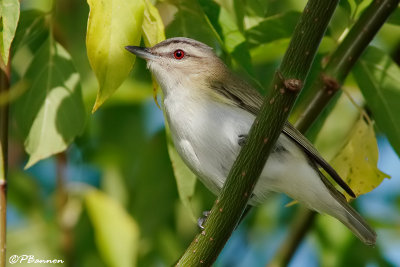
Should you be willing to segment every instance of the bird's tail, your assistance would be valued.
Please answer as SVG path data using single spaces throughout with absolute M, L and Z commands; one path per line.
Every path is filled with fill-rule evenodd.
M 356 210 L 352 208 L 343 195 L 324 177 L 326 179 L 321 179 L 326 186 L 330 194 L 334 199 L 337 202 L 338 208 L 333 211 L 327 212 L 330 215 L 338 219 L 345 225 L 363 242 L 367 245 L 374 245 L 376 241 L 376 233 L 361 216 Z M 320 176 L 323 176 L 320 172 Z
M 345 213 L 340 216 L 335 216 L 345 225 L 363 242 L 367 245 L 374 245 L 376 241 L 376 233 L 360 215 L 345 201 L 340 203 Z

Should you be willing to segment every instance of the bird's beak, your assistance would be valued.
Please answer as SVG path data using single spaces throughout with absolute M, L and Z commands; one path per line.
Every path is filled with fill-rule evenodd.
M 145 60 L 154 59 L 155 57 L 156 56 L 152 54 L 148 48 L 141 47 L 137 46 L 126 46 L 125 49 L 139 57 L 145 59 Z

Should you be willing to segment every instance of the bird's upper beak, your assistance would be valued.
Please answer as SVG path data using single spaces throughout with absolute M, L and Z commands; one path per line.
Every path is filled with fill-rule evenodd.
M 155 57 L 148 48 L 136 46 L 126 46 L 125 49 L 139 57 L 145 59 L 145 60 L 154 59 Z

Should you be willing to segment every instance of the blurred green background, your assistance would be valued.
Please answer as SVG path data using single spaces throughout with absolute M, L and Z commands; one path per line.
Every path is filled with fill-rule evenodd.
M 111 98 L 94 114 L 90 113 L 99 86 L 87 60 L 85 40 L 89 6 L 83 0 L 56 0 L 55 10 L 51 11 L 52 1 L 22 0 L 20 20 L 27 19 L 35 12 L 53 12 L 54 37 L 70 54 L 81 77 L 83 99 L 87 113 L 85 130 L 65 152 L 39 162 L 28 169 L 24 169 L 27 159 L 23 146 L 24 140 L 13 116 L 16 112 L 11 102 L 7 227 L 7 256 L 27 254 L 43 259 L 54 258 L 66 260 L 65 266 L 169 266 L 179 258 L 198 230 L 190 212 L 180 201 L 168 153 L 162 113 L 153 102 L 151 77 L 143 60 L 137 60 L 131 75 Z M 184 36 L 197 39 L 210 45 L 236 71 L 245 78 L 266 87 L 281 59 L 289 40 L 287 34 L 307 1 L 290 0 L 248 1 L 187 1 L 172 0 L 155 3 L 165 24 L 167 37 Z M 400 266 L 400 160 L 382 133 L 377 129 L 380 169 L 391 176 L 372 192 L 356 200 L 354 205 L 378 232 L 378 244 L 372 248 L 364 246 L 340 223 L 328 216 L 319 216 L 313 228 L 296 252 L 289 266 Z M 298 206 L 284 207 L 292 200 L 282 195 L 275 195 L 264 205 L 252 210 L 230 239 L 214 266 L 262 266 L 271 261 L 277 249 L 284 240 Z M 335 47 L 342 35 L 370 1 L 342 1 L 323 41 L 313 71 L 317 71 L 323 57 Z M 229 31 L 246 32 L 248 47 L 226 52 L 222 48 L 204 17 L 204 12 L 217 20 L 217 5 L 223 6 L 232 22 L 217 30 L 223 33 L 228 47 Z M 339 137 L 351 127 L 358 115 L 356 107 L 343 94 L 327 124 L 335 125 Z M 398 65 L 400 61 L 400 26 L 394 23 L 385 25 L 372 44 L 387 52 Z M 269 42 L 268 37 L 261 43 L 256 31 L 244 31 L 261 22 L 263 18 L 285 13 L 290 12 L 284 25 L 274 25 L 281 37 Z M 210 209 L 216 198 L 197 182 L 195 193 L 190 200 L 194 215 L 199 217 L 202 211 Z M 321 141 L 318 148 L 328 155 L 336 150 L 341 140 Z M 359 104 L 364 102 L 351 75 L 346 81 L 345 85 Z M 20 55 L 13 58 L 13 72 L 27 64 L 26 57 Z M 240 25 L 232 14 L 242 14 L 244 23 Z

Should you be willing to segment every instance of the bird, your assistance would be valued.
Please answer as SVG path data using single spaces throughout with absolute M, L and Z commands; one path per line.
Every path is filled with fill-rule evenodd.
M 241 148 L 246 141 L 247 135 L 263 102 L 263 97 L 257 90 L 227 67 L 210 46 L 193 39 L 182 37 L 173 37 L 165 40 L 151 47 L 125 46 L 126 50 L 145 60 L 148 68 L 157 81 L 163 93 L 163 108 L 175 148 L 184 162 L 209 190 L 218 195 Z M 334 217 L 345 225 L 365 244 L 374 245 L 376 241 L 376 233 L 361 216 L 349 204 L 345 198 L 321 172 L 319 168 L 323 169 L 350 195 L 355 197 L 354 193 L 335 171 L 323 158 L 310 142 L 287 121 L 263 169 L 249 202 L 252 207 L 265 202 L 272 192 L 283 193 L 311 209 Z

